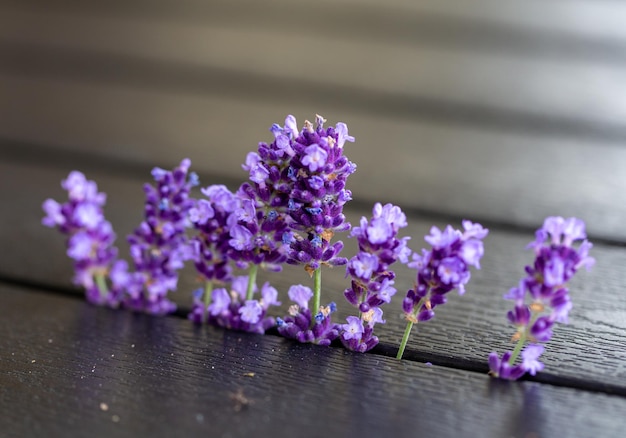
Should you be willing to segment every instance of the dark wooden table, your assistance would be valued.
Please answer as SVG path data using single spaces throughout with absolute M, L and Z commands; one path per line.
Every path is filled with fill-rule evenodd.
M 622 437 L 626 428 L 626 301 L 624 274 L 626 263 L 626 30 L 626 7 L 618 2 L 479 0 L 472 6 L 453 1 L 400 1 L 274 2 L 162 1 L 59 2 L 53 10 L 46 1 L 0 1 L 0 436 L 329 436 Z M 394 359 L 404 328 L 400 305 L 403 294 L 414 282 L 414 270 L 399 268 L 394 300 L 386 310 L 387 324 L 376 327 L 382 343 L 368 354 L 295 343 L 273 335 L 261 336 L 193 325 L 185 318 L 197 280 L 191 270 L 184 271 L 174 298 L 181 309 L 173 316 L 157 317 L 91 306 L 71 283 L 72 269 L 61 235 L 41 225 L 43 199 L 64 197 L 59 184 L 71 169 L 81 169 L 108 194 L 107 217 L 114 224 L 122 253 L 128 250 L 123 238 L 142 220 L 143 186 L 153 165 L 170 168 L 189 156 L 204 185 L 223 183 L 234 189 L 247 177 L 239 165 L 259 141 L 270 141 L 269 125 L 293 113 L 300 122 L 321 113 L 332 123 L 344 120 L 357 141 L 346 146 L 346 153 L 359 167 L 347 184 L 355 195 L 346 212 L 352 223 L 369 214 L 374 202 L 394 202 L 408 214 L 412 250 L 420 250 L 430 226 L 459 225 L 462 218 L 480 222 L 490 229 L 481 270 L 475 272 L 465 297 L 453 296 L 432 321 L 415 329 L 403 361 Z M 569 325 L 559 325 L 544 355 L 545 371 L 514 383 L 488 377 L 487 355 L 512 348 L 503 294 L 517 283 L 532 256 L 524 248 L 547 215 L 574 216 L 585 219 L 597 264 L 590 273 L 581 272 L 570 286 L 574 304 Z M 351 313 L 341 294 L 346 286 L 343 269 L 324 271 L 324 299 L 338 301 L 338 321 Z M 282 293 L 284 315 L 288 285 L 310 281 L 299 267 L 264 277 Z M 354 240 L 345 238 L 347 255 L 354 252 Z

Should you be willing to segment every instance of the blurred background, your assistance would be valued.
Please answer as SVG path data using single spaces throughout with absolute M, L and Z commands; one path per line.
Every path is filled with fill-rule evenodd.
M 320 113 L 331 124 L 344 121 L 357 140 L 346 153 L 359 166 L 349 183 L 357 202 L 394 202 L 423 214 L 464 216 L 534 229 L 548 214 L 579 215 L 597 236 L 626 241 L 626 209 L 615 202 L 626 188 L 623 169 L 626 162 L 626 4 L 615 1 L 459 0 L 366 0 L 270 1 L 162 0 L 59 1 L 1 0 L 0 5 L 0 146 L 5 157 L 60 163 L 70 168 L 88 164 L 108 172 L 141 170 L 143 180 L 153 165 L 171 168 L 187 156 L 206 182 L 224 181 L 233 187 L 248 176 L 239 168 L 247 153 L 272 137 L 267 128 L 294 113 L 300 124 Z

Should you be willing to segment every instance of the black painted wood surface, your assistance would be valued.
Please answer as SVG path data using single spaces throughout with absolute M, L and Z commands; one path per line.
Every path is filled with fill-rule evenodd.
M 625 398 L 532 382 L 504 383 L 480 374 L 369 354 L 354 354 L 341 349 L 296 344 L 278 337 L 244 334 L 209 328 L 197 328 L 180 317 L 158 318 L 98 308 L 72 298 L 0 285 L 0 349 L 0 399 L 3 409 L 0 425 L 13 436 L 185 436 L 362 436 L 620 436 L 625 426 Z

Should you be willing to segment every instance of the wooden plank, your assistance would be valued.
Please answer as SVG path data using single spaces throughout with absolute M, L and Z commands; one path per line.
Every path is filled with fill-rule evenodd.
M 532 233 L 495 227 L 486 241 L 486 252 L 481 271 L 476 272 L 465 297 L 452 296 L 449 304 L 439 309 L 436 319 L 419 327 L 410 340 L 407 356 L 465 368 L 486 371 L 486 358 L 493 349 L 502 352 L 513 347 L 508 343 L 513 329 L 507 325 L 505 316 L 510 304 L 500 298 L 523 276 L 523 266 L 530 262 L 531 255 L 522 249 L 533 239 Z M 626 262 L 626 253 L 622 248 L 598 244 L 592 251 L 598 263 L 591 273 L 582 272 L 572 285 L 572 299 L 574 303 L 570 326 L 558 326 L 545 354 L 546 370 L 538 377 L 545 381 L 626 394 L 625 375 L 626 352 L 623 341 L 626 336 L 626 300 L 621 292 L 621 268 Z M 63 239 L 55 232 L 40 225 L 40 205 L 46 197 L 63 198 L 58 182 L 67 175 L 68 168 L 45 167 L 3 162 L 0 166 L 0 204 L 12 206 L 0 212 L 0 245 L 4 250 L 0 265 L 0 278 L 68 288 L 71 277 L 71 262 L 64 257 Z M 108 193 L 107 215 L 118 232 L 119 240 L 139 223 L 142 209 L 141 176 L 130 178 L 113 177 L 91 167 L 87 173 L 88 177 L 98 181 L 100 189 Z M 414 282 L 415 271 L 405 268 L 397 268 L 396 286 L 399 292 L 385 311 L 387 324 L 376 328 L 383 345 L 381 353 L 394 355 L 405 328 L 400 305 L 404 293 Z M 348 285 L 342 268 L 324 271 L 324 302 L 335 300 L 338 306 L 337 322 L 354 313 L 341 294 Z M 311 279 L 299 268 L 292 267 L 281 274 L 262 275 L 258 281 L 271 281 L 283 298 L 283 307 L 274 314 L 285 314 L 289 304 L 285 294 L 290 284 L 312 284 Z M 445 221 L 409 214 L 409 226 L 404 234 L 412 237 L 411 249 L 418 250 L 423 246 L 422 237 L 433 224 L 443 228 Z M 171 297 L 184 307 L 190 306 L 192 292 L 197 286 L 193 272 L 188 270 L 179 281 L 179 290 Z M 357 205 L 346 210 L 348 217 L 355 224 L 362 215 L 370 216 L 368 211 Z M 349 257 L 355 252 L 355 241 L 344 237 L 346 244 L 345 255 Z M 122 242 L 122 254 L 127 253 Z
M 0 136 L 39 144 L 64 154 L 87 153 L 101 159 L 116 159 L 122 163 L 132 162 L 147 168 L 156 164 L 169 168 L 183 157 L 190 157 L 200 172 L 235 181 L 247 178 L 240 166 L 247 152 L 256 149 L 257 142 L 271 140 L 268 128 L 273 122 L 282 122 L 287 113 L 295 114 L 300 122 L 317 112 L 327 117 L 331 123 L 345 121 L 358 142 L 349 146 L 348 157 L 360 166 L 349 182 L 355 198 L 369 202 L 387 200 L 402 206 L 456 216 L 470 215 L 477 219 L 533 227 L 548 215 L 579 216 L 587 221 L 591 233 L 598 237 L 626 242 L 626 204 L 617 202 L 626 188 L 626 150 L 618 143 L 536 135 L 531 130 L 522 133 L 488 131 L 468 126 L 463 127 L 424 120 L 389 119 L 365 113 L 333 96 L 322 98 L 312 96 L 304 101 L 280 101 L 269 96 L 261 102 L 244 95 L 237 98 L 200 96 L 192 93 L 174 93 L 56 81 L 42 81 L 5 77 L 0 78 Z M 19 151 L 27 146 L 4 141 L 3 149 Z M 47 154 L 45 149 L 38 148 L 31 155 Z M 381 163 L 381 150 L 386 154 Z
M 55 2 L 55 9 L 66 13 L 164 20 L 174 20 L 195 23 L 224 23 L 261 28 L 282 27 L 303 32 L 334 33 L 404 40 L 413 35 L 431 40 L 434 32 L 439 40 L 447 37 L 437 29 L 446 28 L 454 37 L 462 33 L 466 38 L 455 38 L 458 44 L 474 44 L 476 36 L 486 31 L 499 32 L 490 44 L 511 43 L 507 36 L 538 36 L 546 42 L 561 38 L 579 43 L 591 40 L 605 43 L 626 40 L 626 31 L 622 25 L 626 16 L 626 6 L 619 2 L 607 0 L 603 1 L 572 0 L 547 2 L 540 0 L 474 0 L 471 5 L 451 0 L 392 0 L 382 3 L 375 0 L 320 0 L 313 6 L 305 1 L 274 1 L 261 5 L 251 0 L 242 0 L 234 4 L 225 0 L 208 2 L 200 0 L 172 0 L 155 3 L 148 0 L 128 2 L 121 0 L 113 0 L 106 2 L 82 2 L 78 0 L 63 0 Z M 2 5 L 7 9 L 30 10 L 44 10 L 49 5 L 43 0 L 5 0 Z M 541 50 L 536 43 L 534 50 Z
M 480 436 L 619 436 L 625 426 L 626 398 L 528 382 L 509 383 L 496 381 L 480 374 L 371 355 L 350 354 L 339 349 L 300 345 L 271 336 L 250 335 L 213 329 L 197 330 L 188 322 L 178 318 L 156 318 L 97 308 L 73 299 L 43 293 L 25 292 L 2 285 L 0 291 L 0 402 L 3 433 L 14 436 L 83 436 L 88 434 L 124 436 L 150 435 L 155 437 L 181 435 L 242 436 L 320 436 L 320 427 L 331 436 L 415 436 L 415 432 L 442 437 L 465 435 Z
M 100 57 L 107 70 L 118 70 L 124 75 L 125 65 L 134 64 L 133 60 L 152 60 L 165 64 L 145 65 L 143 75 L 149 78 L 158 69 L 167 70 L 171 82 L 186 82 L 176 71 L 190 68 L 223 69 L 273 78 L 277 83 L 276 94 L 280 93 L 280 83 L 295 80 L 302 82 L 301 88 L 325 86 L 345 88 L 348 94 L 356 91 L 386 94 L 409 101 L 413 99 L 459 108 L 464 113 L 492 112 L 494 121 L 498 114 L 513 118 L 546 118 L 565 131 L 585 125 L 584 132 L 594 128 L 598 135 L 619 131 L 626 138 L 623 121 L 626 117 L 623 94 L 626 63 L 613 64 L 585 59 L 563 59 L 559 57 L 520 56 L 514 53 L 486 52 L 394 44 L 384 41 L 368 41 L 340 38 L 330 35 L 287 31 L 281 27 L 265 30 L 228 25 L 196 26 L 187 23 L 139 21 L 135 17 L 120 18 L 12 12 L 0 15 L 0 36 L 8 45 L 17 44 L 14 56 L 2 49 L 6 69 L 15 64 L 29 63 L 32 73 L 44 77 L 65 64 L 68 72 L 84 70 L 84 65 L 97 64 Z M 69 51 L 69 56 L 49 53 L 54 48 Z M 72 60 L 71 55 L 77 58 L 88 56 L 84 61 Z M 378 113 L 385 113 L 385 107 L 378 107 Z M 319 58 L 320 62 L 311 62 L 311 57 Z M 103 68 L 94 66 L 101 74 Z

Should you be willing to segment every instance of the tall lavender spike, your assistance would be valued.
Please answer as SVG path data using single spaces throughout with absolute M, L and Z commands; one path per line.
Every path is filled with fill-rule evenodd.
M 527 246 L 535 251 L 535 259 L 533 265 L 525 267 L 526 274 L 517 287 L 512 288 L 503 298 L 514 301 L 514 308 L 507 313 L 507 320 L 518 328 L 514 336 L 517 342 L 513 352 L 506 351 L 501 358 L 493 351 L 489 356 L 490 375 L 502 379 L 515 380 L 527 373 L 533 375 L 544 368 L 544 364 L 538 360 L 545 348 L 542 344 L 550 340 L 555 322 L 567 323 L 572 304 L 566 284 L 580 268 L 585 267 L 588 271 L 596 262 L 589 254 L 592 245 L 586 238 L 585 225 L 583 221 L 576 218 L 548 217 L 541 228 L 536 231 L 536 239 Z M 522 362 L 515 364 L 521 352 Z M 577 248 L 573 247 L 574 243 L 583 240 Z
M 290 157 L 286 173 L 289 190 L 287 212 L 291 220 L 290 231 L 284 233 L 283 242 L 288 248 L 287 263 L 304 266 L 305 270 L 314 277 L 313 308 L 314 313 L 320 309 L 321 293 L 321 265 L 333 266 L 347 264 L 347 259 L 338 256 L 344 245 L 341 241 L 330 243 L 336 232 L 347 231 L 350 227 L 343 214 L 343 207 L 351 198 L 351 192 L 345 188 L 347 177 L 356 170 L 356 166 L 343 155 L 343 147 L 346 141 L 353 142 L 355 137 L 348 135 L 347 125 L 339 123 L 334 127 L 324 128 L 325 119 L 317 115 L 315 127 L 307 120 L 303 128 L 299 133 L 294 116 L 288 116 L 283 127 L 276 125 L 272 129 L 283 141 Z

